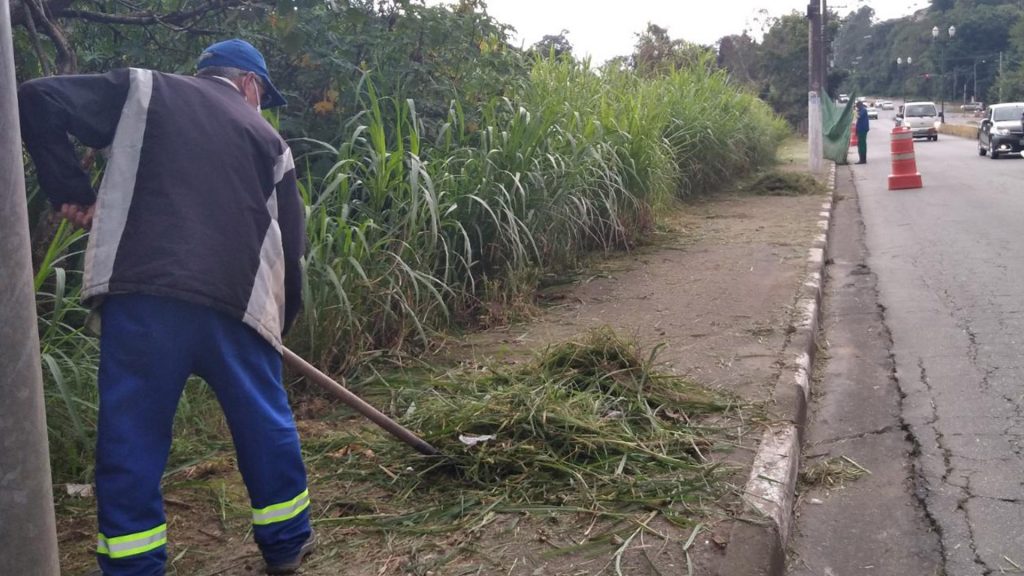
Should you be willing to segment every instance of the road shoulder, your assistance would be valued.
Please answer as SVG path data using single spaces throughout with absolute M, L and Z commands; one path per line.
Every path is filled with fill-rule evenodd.
M 912 458 L 916 449 L 906 433 L 901 415 L 902 399 L 894 374 L 890 337 L 878 299 L 876 277 L 869 267 L 857 194 L 850 171 L 843 168 L 838 179 L 836 208 L 831 235 L 823 314 L 823 345 L 806 433 L 802 471 L 821 469 L 827 461 L 870 471 L 857 479 L 843 479 L 840 473 L 799 486 L 787 572 L 794 576 L 860 574 L 895 575 L 942 573 L 939 540 L 916 495 Z

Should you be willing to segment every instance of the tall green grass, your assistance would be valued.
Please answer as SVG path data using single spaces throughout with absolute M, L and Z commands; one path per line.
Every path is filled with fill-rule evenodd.
M 58 228 L 37 268 L 34 280 L 36 299 L 50 449 L 54 475 L 58 481 L 74 479 L 91 471 L 91 461 L 80 457 L 84 453 L 90 453 L 94 442 L 97 405 L 96 370 L 99 360 L 98 340 L 86 331 L 85 325 L 88 312 L 79 302 L 80 272 L 77 263 L 84 249 L 83 234 L 64 222 Z
M 299 165 L 327 167 L 320 176 L 310 168 L 302 185 L 310 209 L 307 302 L 303 326 L 290 343 L 330 370 L 344 370 L 381 351 L 430 346 L 432 332 L 455 321 L 469 323 L 487 312 L 486 302 L 528 299 L 540 273 L 575 265 L 587 252 L 630 247 L 653 229 L 655 214 L 672 199 L 707 193 L 770 162 L 787 127 L 763 102 L 733 84 L 708 61 L 657 79 L 643 79 L 628 71 L 591 69 L 587 63 L 551 59 L 537 61 L 522 93 L 472 107 L 454 100 L 445 123 L 426 127 L 417 115 L 414 101 L 377 93 L 370 79 L 363 84 L 363 113 L 353 118 L 340 145 L 307 141 L 295 144 L 309 151 Z

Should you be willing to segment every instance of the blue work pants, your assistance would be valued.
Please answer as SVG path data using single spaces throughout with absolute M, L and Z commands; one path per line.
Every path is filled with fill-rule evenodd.
M 100 397 L 96 468 L 99 534 L 97 554 L 100 567 L 107 576 L 163 575 L 165 571 L 167 531 L 160 485 L 171 446 L 174 415 L 187 378 L 194 373 L 204 379 L 214 391 L 225 414 L 235 445 L 239 469 L 247 487 L 253 511 L 254 538 L 269 565 L 293 559 L 311 532 L 309 520 L 309 498 L 297 432 L 282 381 L 282 360 L 278 351 L 249 326 L 219 310 L 175 299 L 137 294 L 109 295 L 103 304 L 99 388 Z

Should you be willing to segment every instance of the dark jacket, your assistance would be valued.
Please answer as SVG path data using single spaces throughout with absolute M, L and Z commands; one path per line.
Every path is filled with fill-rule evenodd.
M 857 108 L 856 129 L 857 133 L 865 133 L 869 131 L 869 120 L 868 116 L 867 109 L 862 107 Z
M 86 206 L 97 203 L 86 255 L 82 293 L 85 303 L 96 306 L 105 294 L 140 293 L 171 297 L 219 309 L 243 321 L 280 350 L 282 336 L 296 316 L 301 304 L 301 259 L 304 246 L 303 207 L 297 189 L 291 151 L 274 129 L 249 105 L 237 89 L 224 79 L 183 76 L 138 69 L 122 69 L 99 75 L 77 75 L 36 79 L 19 87 L 22 136 L 37 168 L 40 186 L 55 207 L 68 202 Z M 110 148 L 103 180 L 96 193 L 77 161 L 68 133 L 90 148 Z

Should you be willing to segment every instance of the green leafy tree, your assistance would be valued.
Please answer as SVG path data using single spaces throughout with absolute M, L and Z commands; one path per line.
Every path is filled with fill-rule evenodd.
M 381 93 L 415 99 L 419 118 L 427 123 L 428 138 L 449 113 L 450 106 L 457 94 L 466 103 L 475 104 L 509 94 L 526 80 L 527 71 L 521 54 L 508 45 L 509 27 L 494 20 L 481 9 L 481 3 L 466 1 L 452 8 L 396 0 L 391 2 L 319 3 L 303 12 L 290 14 L 270 20 L 269 34 L 282 40 L 283 51 L 273 53 L 272 68 L 282 71 L 283 83 L 301 96 L 289 112 L 296 127 L 285 125 L 286 130 L 303 133 L 315 138 L 332 141 L 345 131 L 345 122 L 362 109 L 364 75 L 373 71 Z
M 793 12 L 775 20 L 766 34 L 761 45 L 762 53 L 764 87 L 762 95 L 776 111 L 794 125 L 799 125 L 805 121 L 807 116 L 808 71 L 807 57 L 808 37 L 808 25 L 804 14 Z
M 950 41 L 944 56 L 946 73 L 943 83 L 947 100 L 974 95 L 974 79 L 977 75 L 978 98 L 998 99 L 997 74 L 999 52 L 1017 54 L 1011 39 L 1011 32 L 1021 20 L 1023 12 L 1018 2 L 987 2 L 969 3 L 963 2 L 944 15 L 942 25 L 947 21 L 956 24 L 956 36 Z M 1011 65 L 1006 71 L 1007 76 L 1012 76 L 1017 68 Z M 986 87 L 997 87 L 994 92 L 986 95 Z M 1010 62 L 1020 62 L 1014 57 Z
M 136 2 L 67 0 L 13 0 L 11 7 L 12 24 L 17 31 L 16 43 L 19 71 L 23 77 L 76 72 L 110 64 L 116 54 L 123 58 L 143 55 L 179 61 L 179 50 L 189 47 L 168 40 L 172 38 L 192 37 L 210 33 L 209 27 L 217 28 L 227 22 L 271 9 L 275 3 L 256 0 L 211 0 L 207 2 L 192 2 L 181 0 L 167 2 L 151 1 Z
M 741 34 L 722 37 L 718 42 L 718 66 L 728 71 L 734 80 L 750 86 L 755 86 L 759 85 L 761 59 L 758 47 L 755 41 L 745 31 Z
M 1003 90 L 1005 98 L 1019 81 L 1016 64 L 1019 60 L 1012 40 L 1014 28 L 1021 19 L 1024 8 L 1018 0 L 951 0 L 932 2 L 930 7 L 911 16 L 880 22 L 874 21 L 872 10 L 865 6 L 843 18 L 835 42 L 835 70 L 847 72 L 841 91 L 871 94 L 957 100 L 974 95 L 978 98 L 998 99 L 998 91 Z M 1000 52 L 1006 54 L 1003 81 L 997 78 Z M 947 30 L 951 25 L 956 27 L 956 35 L 950 39 Z M 940 31 L 937 39 L 932 36 L 933 26 Z M 905 64 L 908 58 L 912 59 L 913 65 Z
M 553 35 L 546 35 L 539 41 L 532 46 L 529 51 L 531 54 L 546 58 L 550 56 L 557 58 L 564 56 L 572 57 L 573 53 L 573 47 L 567 36 L 570 31 L 563 29 L 559 34 Z
M 1002 74 L 993 85 L 988 95 L 989 100 L 994 101 L 1024 100 L 1024 18 L 1021 18 L 1009 32 L 1010 48 L 1007 59 L 1010 63 Z
M 236 35 L 250 40 L 264 53 L 276 82 L 290 100 L 279 122 L 286 135 L 332 140 L 344 131 L 347 120 L 360 111 L 365 73 L 377 73 L 380 92 L 416 99 L 418 112 L 428 131 L 445 120 L 456 93 L 473 104 L 504 95 L 526 80 L 527 69 L 520 53 L 508 45 L 509 27 L 488 16 L 484 2 L 464 0 L 453 7 L 429 6 L 410 0 L 214 0 L 199 2 L 188 0 L 139 0 L 129 3 L 118 0 L 15 0 L 14 11 L 17 34 L 18 80 L 56 73 L 105 71 L 116 67 L 135 66 L 192 74 L 196 56 L 210 42 Z M 42 2 L 44 7 L 36 12 L 32 7 Z
M 869 6 L 862 6 L 860 9 L 841 19 L 839 28 L 836 33 L 832 44 L 833 56 L 833 61 L 836 68 L 847 69 L 853 68 L 859 60 L 863 59 L 868 50 L 873 34 L 873 28 L 874 10 Z
M 681 70 L 702 62 L 706 61 L 709 56 L 714 57 L 714 52 L 711 48 L 692 43 L 681 39 L 671 39 L 666 28 L 649 23 L 644 32 L 639 34 L 632 57 L 634 69 L 644 77 L 657 77 L 673 71 Z

